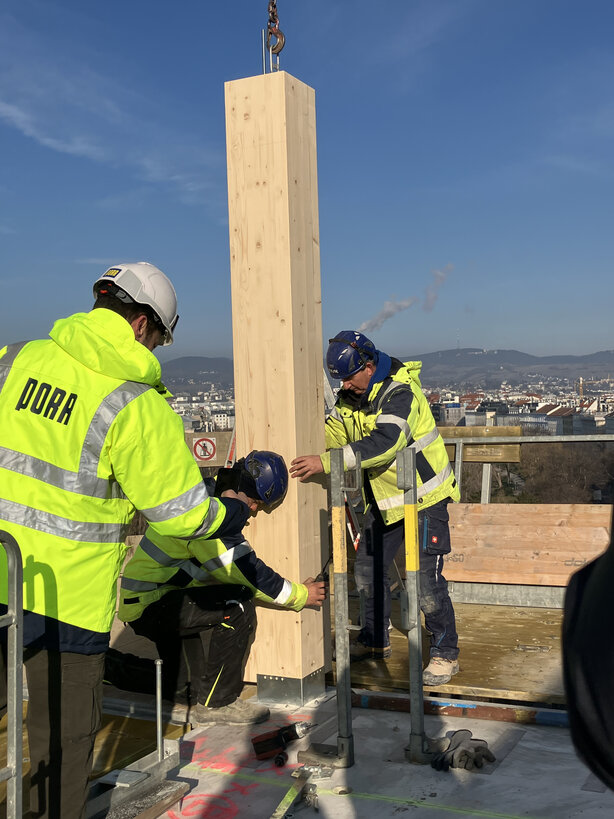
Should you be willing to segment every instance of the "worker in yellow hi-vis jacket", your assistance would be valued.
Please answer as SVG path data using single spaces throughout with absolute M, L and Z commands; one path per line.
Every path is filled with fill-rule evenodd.
M 427 630 L 431 632 L 430 661 L 423 675 L 424 684 L 431 685 L 446 683 L 458 670 L 458 642 L 454 612 L 443 572 L 444 555 L 450 551 L 447 504 L 460 499 L 459 489 L 445 448 L 419 380 L 420 362 L 401 362 L 376 349 L 372 341 L 358 331 L 345 330 L 329 341 L 327 365 L 332 377 L 343 382 L 337 401 L 326 422 L 326 449 L 343 448 L 345 469 L 354 468 L 359 453 L 364 476 L 365 525 L 356 556 L 355 577 L 357 588 L 365 593 L 365 622 L 361 622 L 361 632 L 351 648 L 352 659 L 389 657 L 391 653 L 388 629 L 390 613 L 390 588 L 389 571 L 396 553 L 404 541 L 404 493 L 397 486 L 395 456 L 401 450 L 410 446 L 416 451 L 418 518 L 420 557 L 419 579 L 421 604 Z M 328 451 L 319 455 L 300 456 L 291 461 L 290 475 L 303 480 L 321 472 L 330 473 L 330 455 Z
M 168 406 L 159 363 L 151 352 L 159 345 L 171 345 L 178 318 L 175 290 L 169 280 L 156 266 L 141 262 L 110 267 L 94 284 L 94 309 L 56 321 L 48 338 L 12 344 L 0 349 L 0 526 L 15 538 L 23 553 L 25 662 L 29 695 L 28 724 L 31 771 L 31 809 L 34 816 L 79 819 L 83 816 L 95 736 L 100 724 L 103 665 L 115 609 L 117 577 L 125 554 L 125 536 L 136 509 L 142 512 L 155 533 L 194 539 L 240 533 L 249 515 L 246 497 L 231 492 L 225 499 L 209 498 L 196 463 L 185 443 L 182 421 Z M 6 611 L 6 560 L 0 562 L 0 611 Z M 1 675 L 0 707 L 6 703 L 6 678 Z
M 118 618 L 128 622 L 135 632 L 154 641 L 163 660 L 163 691 L 166 698 L 185 697 L 189 675 L 189 702 L 196 704 L 190 715 L 196 721 L 235 724 L 256 724 L 268 718 L 269 710 L 263 705 L 239 698 L 243 684 L 243 672 L 256 627 L 255 600 L 300 612 L 304 607 L 319 608 L 326 597 L 325 583 L 309 578 L 302 584 L 284 578 L 260 559 L 242 534 L 192 540 L 161 536 L 150 527 L 123 571 Z M 245 493 L 251 513 L 270 512 L 282 502 L 288 487 L 288 472 L 283 458 L 275 452 L 255 449 L 229 469 L 221 469 L 210 490 L 212 495 L 223 495 L 227 487 Z

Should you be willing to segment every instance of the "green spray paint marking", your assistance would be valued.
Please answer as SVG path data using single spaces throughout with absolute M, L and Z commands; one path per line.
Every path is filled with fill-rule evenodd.
M 397 797 L 373 794 L 352 791 L 347 794 L 336 793 L 332 790 L 322 788 L 316 779 L 318 796 L 331 796 L 336 798 L 357 799 L 385 803 L 393 805 L 410 806 L 473 817 L 483 817 L 487 819 L 532 819 L 526 815 L 520 816 L 513 814 L 491 811 L 486 809 L 466 808 L 440 804 L 430 803 L 419 800 L 403 797 Z M 213 774 L 226 776 L 253 783 L 272 785 L 278 788 L 287 786 L 287 783 L 269 777 L 245 774 L 238 772 L 228 772 L 191 762 L 180 769 L 195 769 L 201 771 L 209 771 Z

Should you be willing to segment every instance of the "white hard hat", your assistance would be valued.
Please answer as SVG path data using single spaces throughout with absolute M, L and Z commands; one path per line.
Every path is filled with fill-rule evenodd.
M 163 326 L 163 345 L 167 346 L 173 343 L 173 332 L 178 320 L 176 293 L 172 284 L 163 272 L 153 265 L 145 261 L 135 263 L 121 263 L 110 268 L 94 282 L 94 293 L 95 297 L 104 289 L 104 285 L 109 285 L 107 292 L 123 301 L 132 301 L 150 306 Z

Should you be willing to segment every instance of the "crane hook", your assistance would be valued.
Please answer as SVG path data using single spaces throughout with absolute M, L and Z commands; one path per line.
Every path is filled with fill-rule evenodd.
M 268 13 L 269 17 L 268 21 L 267 32 L 266 47 L 272 54 L 277 55 L 281 52 L 285 44 L 285 37 L 279 28 L 279 21 L 277 13 L 277 5 L 276 0 L 269 0 L 268 7 Z M 271 39 L 275 36 L 275 43 L 271 46 Z
M 269 28 L 267 32 L 267 49 L 271 51 L 275 55 L 279 55 L 285 44 L 285 36 L 278 27 L 273 28 Z M 276 42 L 271 46 L 271 39 L 274 35 Z

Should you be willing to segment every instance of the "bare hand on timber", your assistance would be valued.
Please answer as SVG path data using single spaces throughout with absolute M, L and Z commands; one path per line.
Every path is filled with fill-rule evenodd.
M 291 477 L 295 478 L 299 478 L 301 482 L 312 476 L 323 472 L 324 468 L 321 459 L 319 455 L 306 455 L 304 456 L 299 456 L 292 461 L 289 470 Z

